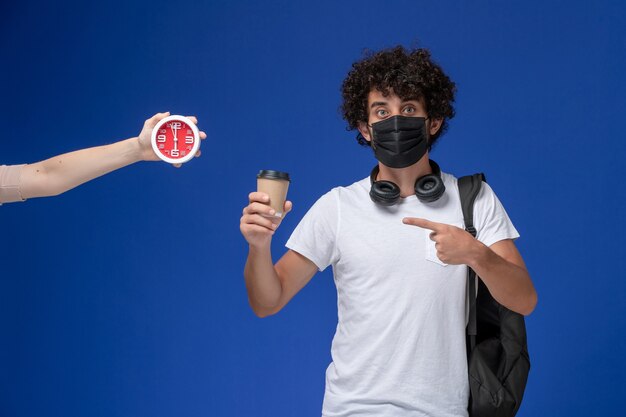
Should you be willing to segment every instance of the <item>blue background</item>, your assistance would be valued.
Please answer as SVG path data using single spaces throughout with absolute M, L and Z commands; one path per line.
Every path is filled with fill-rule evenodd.
M 427 47 L 458 86 L 457 115 L 431 156 L 447 171 L 459 176 L 483 170 L 523 237 L 517 241 L 540 295 L 537 309 L 527 320 L 532 369 L 520 416 L 623 416 L 620 398 L 625 398 L 625 287 L 624 188 L 626 64 L 626 6 L 620 1 L 431 2 L 419 1 L 285 1 L 261 2 L 235 0 L 227 2 L 2 2 L 0 9 L 0 163 L 9 164 L 33 162 L 76 149 L 104 144 L 137 135 L 145 119 L 158 111 L 197 115 L 208 136 L 201 157 L 176 170 L 164 163 L 140 163 L 105 176 L 58 197 L 4 205 L 0 209 L 0 416 L 320 416 L 330 344 L 336 325 L 336 296 L 330 269 L 320 274 L 277 316 L 260 320 L 249 310 L 242 273 L 248 247 L 239 232 L 239 219 L 260 168 L 290 171 L 293 180 L 289 195 L 295 206 L 273 239 L 273 253 L 277 260 L 292 229 L 317 198 L 334 186 L 349 184 L 366 176 L 375 161 L 369 149 L 359 147 L 338 113 L 341 81 L 365 48 L 375 49 L 401 44 Z

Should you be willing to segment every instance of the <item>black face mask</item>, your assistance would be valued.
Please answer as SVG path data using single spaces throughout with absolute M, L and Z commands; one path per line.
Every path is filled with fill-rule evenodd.
M 383 164 L 392 168 L 403 168 L 414 164 L 424 156 L 428 149 L 428 143 L 425 124 L 426 118 L 420 117 L 394 116 L 371 125 L 372 131 L 372 146 L 376 158 Z

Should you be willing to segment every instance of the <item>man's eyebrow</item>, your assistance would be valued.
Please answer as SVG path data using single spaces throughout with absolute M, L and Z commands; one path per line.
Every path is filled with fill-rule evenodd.
M 387 102 L 382 102 L 378 101 L 380 102 L 373 102 L 370 107 L 371 108 L 373 108 L 377 106 L 381 106 L 382 104 L 382 106 L 387 105 Z

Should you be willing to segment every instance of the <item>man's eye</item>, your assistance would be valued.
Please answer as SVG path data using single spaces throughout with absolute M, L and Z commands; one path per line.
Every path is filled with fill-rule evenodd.
M 377 113 L 377 116 L 381 117 L 385 117 L 387 115 L 387 111 L 385 110 L 379 109 L 381 110 L 377 110 L 376 115 Z
M 409 113 L 410 114 L 415 113 L 415 108 L 411 107 L 406 107 L 404 110 L 405 113 Z

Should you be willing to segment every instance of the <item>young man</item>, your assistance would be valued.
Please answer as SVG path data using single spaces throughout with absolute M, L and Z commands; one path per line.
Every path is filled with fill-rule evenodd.
M 150 143 L 152 130 L 160 120 L 169 116 L 169 112 L 157 114 L 145 121 L 143 128 L 138 137 L 131 138 L 108 145 L 79 150 L 54 157 L 46 160 L 31 164 L 6 166 L 0 164 L 0 204 L 10 202 L 23 201 L 30 198 L 52 196 L 60 194 L 91 180 L 138 161 L 159 160 Z M 206 133 L 200 132 L 201 139 L 206 139 Z M 191 117 L 192 121 L 197 124 L 197 118 Z
M 332 264 L 338 293 L 338 325 L 331 351 L 333 360 L 326 372 L 326 388 L 323 409 L 323 416 L 466 416 L 469 394 L 465 340 L 467 317 L 467 264 L 475 269 L 496 300 L 510 309 L 526 315 L 531 313 L 538 299 L 524 263 L 513 242 L 519 235 L 490 187 L 485 184 L 475 203 L 474 222 L 477 232 L 476 240 L 464 230 L 456 177 L 442 172 L 429 159 L 429 151 L 446 127 L 447 120 L 453 116 L 454 84 L 432 60 L 428 51 L 423 49 L 409 51 L 398 47 L 373 54 L 354 64 L 342 87 L 344 116 L 350 128 L 359 130 L 358 143 L 372 147 L 379 162 L 372 175 L 346 187 L 337 187 L 320 198 L 306 214 L 287 243 L 288 252 L 273 266 L 270 249 L 272 235 L 280 223 L 267 204 L 268 196 L 258 193 L 250 193 L 250 203 L 244 210 L 240 228 L 250 247 L 244 273 L 251 307 L 260 318 L 277 313 L 317 272 Z M 291 209 L 291 202 L 286 202 L 285 213 Z

